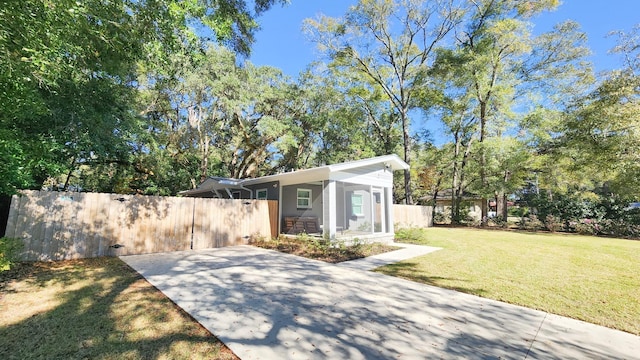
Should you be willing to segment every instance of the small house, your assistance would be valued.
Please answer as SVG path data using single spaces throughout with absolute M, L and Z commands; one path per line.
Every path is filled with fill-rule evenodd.
M 371 158 L 283 173 L 251 179 L 235 179 L 216 177 L 210 177 L 194 189 L 181 192 L 183 196 L 229 198 L 227 199 L 241 199 L 277 200 L 279 209 L 279 233 L 286 234 L 306 233 L 331 239 L 377 239 L 375 241 L 392 240 L 394 236 L 392 202 L 393 171 L 405 170 L 410 167 L 396 155 L 387 155 Z
M 480 221 L 481 217 L 481 212 L 482 198 L 477 195 L 465 192 L 463 192 L 461 204 L 461 215 L 467 217 L 476 221 Z M 440 214 L 440 222 L 449 223 L 451 219 L 450 219 L 452 204 L 452 194 L 453 190 L 451 188 L 440 191 L 435 199 L 435 207 L 434 209 L 436 214 Z

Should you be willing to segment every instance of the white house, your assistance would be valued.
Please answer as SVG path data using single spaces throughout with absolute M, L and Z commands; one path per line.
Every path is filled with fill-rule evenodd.
M 279 204 L 280 233 L 291 234 L 304 232 L 332 239 L 341 238 L 351 238 L 387 240 L 393 239 L 394 232 L 393 225 L 392 197 L 393 171 L 409 169 L 409 166 L 396 155 L 386 155 L 377 157 L 250 179 L 235 179 L 212 177 L 206 180 L 195 189 L 181 192 L 182 196 L 278 200 Z

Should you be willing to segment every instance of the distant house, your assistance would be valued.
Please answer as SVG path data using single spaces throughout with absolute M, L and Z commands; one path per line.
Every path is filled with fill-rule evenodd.
M 482 212 L 481 213 L 482 200 L 480 196 L 470 193 L 464 192 L 462 197 L 461 210 L 461 215 L 465 216 L 465 208 L 466 210 L 466 215 L 476 221 L 480 221 Z M 442 218 L 450 219 L 452 204 L 452 189 L 446 189 L 439 192 L 436 197 L 434 210 L 436 214 L 442 214 Z
M 279 200 L 280 233 L 293 234 L 304 232 L 333 239 L 340 238 L 352 238 L 384 240 L 391 240 L 394 236 L 392 202 L 393 171 L 409 169 L 409 165 L 395 155 L 386 155 L 377 157 L 250 179 L 235 179 L 216 177 L 208 178 L 195 189 L 180 192 L 182 196 L 275 200 Z

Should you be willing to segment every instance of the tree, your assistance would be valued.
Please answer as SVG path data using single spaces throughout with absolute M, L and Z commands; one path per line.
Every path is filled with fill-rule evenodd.
M 597 178 L 601 183 L 608 183 L 609 188 L 620 194 L 640 194 L 640 26 L 636 26 L 630 33 L 619 33 L 619 44 L 613 50 L 623 55 L 624 65 L 622 69 L 609 72 L 595 90 L 576 101 L 566 115 L 565 132 L 564 137 L 558 142 L 559 146 L 574 154 L 574 162 L 578 171 L 599 174 Z
M 352 69 L 369 79 L 372 85 L 380 88 L 389 102 L 390 108 L 389 115 L 397 114 L 402 130 L 404 161 L 411 163 L 410 111 L 414 94 L 422 85 L 422 75 L 433 59 L 433 52 L 437 44 L 445 38 L 457 23 L 460 17 L 460 11 L 451 1 L 375 0 L 361 0 L 341 19 L 322 17 L 318 20 L 306 20 L 307 29 L 335 66 Z M 413 203 L 410 172 L 406 170 L 404 176 L 405 203 Z
M 557 6 L 557 1 L 545 0 L 524 3 L 510 0 L 473 1 L 465 29 L 456 33 L 457 48 L 440 50 L 435 68 L 441 73 L 448 71 L 445 98 L 462 99 L 448 104 L 457 104 L 461 101 L 472 106 L 472 113 L 466 116 L 469 122 L 472 118 L 476 123 L 478 133 L 474 153 L 478 166 L 479 181 L 475 186 L 476 192 L 482 196 L 482 222 L 486 224 L 488 212 L 487 199 L 494 196 L 495 190 L 491 185 L 488 153 L 495 137 L 517 128 L 519 119 L 526 118 L 526 113 L 535 110 L 536 104 L 548 107 L 560 106 L 561 94 L 568 94 L 569 84 L 577 85 L 589 79 L 590 69 L 587 63 L 580 61 L 589 52 L 584 45 L 586 38 L 578 29 L 575 23 L 560 24 L 551 32 L 533 38 L 529 32 L 527 18 L 539 12 Z M 525 133 L 530 129 L 520 128 L 521 132 Z
M 104 1 L 92 0 L 80 2 L 69 0 L 55 1 L 27 0 L 6 2 L 0 9 L 0 132 L 11 137 L 7 139 L 13 152 L 21 155 L 11 158 L 1 151 L 3 163 L 21 162 L 16 171 L 2 173 L 0 177 L 12 189 L 19 187 L 40 187 L 46 178 L 63 174 L 71 175 L 81 164 L 96 163 L 127 164 L 129 151 L 124 149 L 130 142 L 133 131 L 142 129 L 133 111 L 136 92 L 134 79 L 138 66 L 149 59 L 167 56 L 187 43 L 197 48 L 202 40 L 194 32 L 192 26 L 209 29 L 212 37 L 246 54 L 257 26 L 254 17 L 274 4 L 285 2 L 277 0 L 257 0 L 254 11 L 249 11 L 245 1 L 227 0 L 186 1 L 176 0 L 143 1 L 131 0 Z

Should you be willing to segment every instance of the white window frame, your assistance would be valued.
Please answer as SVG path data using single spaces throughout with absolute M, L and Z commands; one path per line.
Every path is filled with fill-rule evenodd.
M 296 203 L 297 209 L 311 209 L 312 207 L 312 191 L 311 189 L 301 188 L 297 188 L 296 191 Z M 308 197 L 300 197 L 300 193 L 301 191 L 308 192 Z M 300 204 L 300 200 L 307 200 L 307 205 L 302 205 Z
M 256 192 L 256 199 L 259 200 L 267 200 L 268 194 L 268 189 L 264 188 L 265 189 L 257 189 Z M 265 196 L 260 196 L 263 191 L 264 195 Z
M 351 211 L 352 215 L 360 217 L 364 216 L 364 197 L 362 194 L 358 194 L 352 193 L 351 196 Z M 359 198 L 359 204 L 354 204 L 354 198 Z M 357 213 L 355 210 L 354 205 L 359 207 L 359 211 Z

